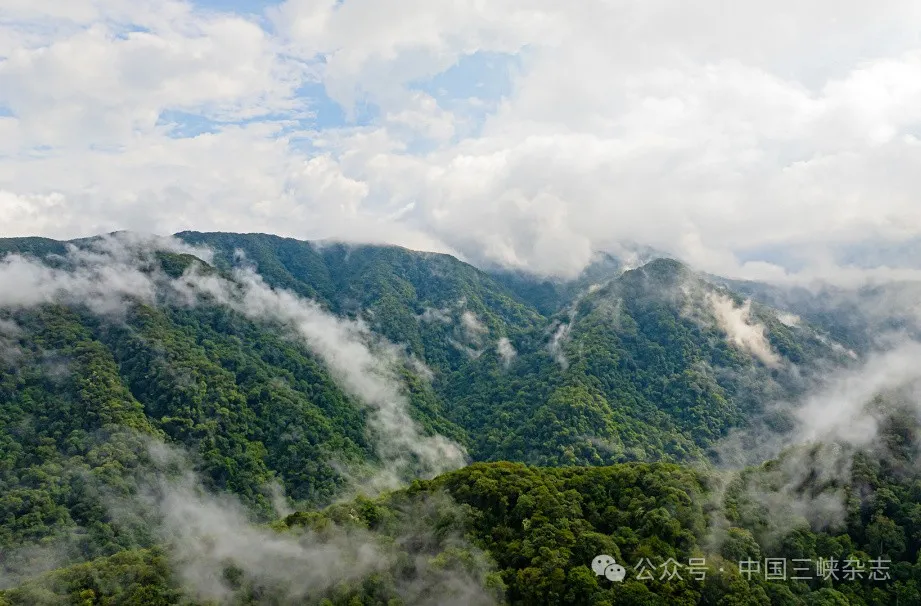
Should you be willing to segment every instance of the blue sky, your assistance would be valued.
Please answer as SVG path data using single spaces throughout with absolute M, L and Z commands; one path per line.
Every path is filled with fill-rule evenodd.
M 230 12 L 236 12 L 242 14 L 262 14 L 266 8 L 276 6 L 282 2 L 263 2 L 252 0 L 197 0 L 194 4 L 206 9 Z
M 475 51 L 458 57 L 455 62 L 442 72 L 406 83 L 406 89 L 425 92 L 435 98 L 440 106 L 463 116 L 466 124 L 463 135 L 475 135 L 500 100 L 511 93 L 514 74 L 521 70 L 523 52 L 509 53 L 486 51 Z M 360 96 L 350 116 L 338 102 L 329 96 L 323 83 L 307 81 L 296 90 L 296 97 L 303 102 L 310 115 L 306 118 L 279 114 L 260 117 L 234 123 L 245 124 L 266 120 L 294 120 L 296 124 L 287 129 L 317 130 L 362 127 L 373 125 L 380 116 L 380 108 L 370 99 Z M 209 119 L 199 113 L 166 108 L 160 115 L 158 125 L 171 125 L 170 137 L 182 138 L 216 132 L 227 123 Z M 243 0 L 197 0 L 196 6 L 210 10 L 236 13 L 258 21 L 267 31 L 272 31 L 272 25 L 265 17 L 265 10 L 281 2 L 259 2 Z M 469 103 L 473 98 L 478 104 Z

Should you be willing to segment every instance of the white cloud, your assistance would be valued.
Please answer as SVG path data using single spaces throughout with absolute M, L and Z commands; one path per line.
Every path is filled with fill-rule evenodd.
M 20 329 L 14 322 L 0 318 L 0 365 L 5 365 L 15 361 L 21 353 L 16 340 L 20 333 Z
M 799 325 L 801 321 L 801 318 L 795 314 L 784 312 L 778 312 L 777 315 L 778 320 L 783 324 L 789 327 L 794 327 Z
M 0 260 L 0 308 L 22 309 L 48 303 L 83 304 L 98 313 L 104 314 L 122 311 L 130 299 L 152 304 L 156 301 L 157 275 L 148 270 L 154 265 L 153 252 L 159 250 L 191 254 L 210 261 L 210 251 L 192 247 L 176 239 L 133 233 L 104 237 L 82 250 L 70 245 L 67 255 L 61 259 L 64 267 L 54 267 L 33 258 L 11 253 Z
M 511 364 L 517 355 L 517 352 L 511 342 L 507 337 L 501 337 L 497 343 L 497 351 L 505 367 L 508 368 Z
M 299 534 L 278 532 L 254 525 L 242 504 L 230 495 L 209 494 L 182 454 L 161 443 L 151 443 L 150 450 L 155 462 L 161 466 L 172 465 L 184 470 L 172 478 L 158 470 L 148 472 L 150 486 L 145 486 L 136 503 L 114 503 L 110 508 L 116 516 L 151 510 L 156 514 L 151 527 L 156 536 L 165 542 L 172 556 L 172 564 L 185 591 L 198 599 L 232 604 L 235 594 L 224 573 L 229 564 L 238 568 L 248 581 L 270 592 L 279 592 L 291 601 L 322 593 L 338 582 L 353 580 L 386 567 L 391 556 L 382 552 L 367 533 L 341 531 L 337 526 L 325 537 L 309 531 Z
M 830 247 L 870 239 L 889 242 L 921 236 L 921 209 L 918 205 L 921 119 L 921 5 L 910 0 L 888 0 L 871 6 L 858 2 L 702 3 L 687 5 L 671 0 L 622 5 L 591 0 L 574 9 L 550 2 L 394 2 L 290 0 L 268 12 L 265 24 L 194 7 L 188 3 L 12 2 L 0 10 L 0 104 L 13 114 L 0 120 L 0 209 L 5 233 L 65 236 L 113 228 L 258 230 L 311 238 L 330 236 L 456 251 L 470 259 L 571 276 L 590 260 L 593 252 L 628 240 L 669 251 L 710 272 L 788 280 L 787 271 L 769 259 L 741 262 L 767 247 L 790 247 L 806 258 L 800 279 L 864 280 L 872 271 L 842 268 L 826 255 Z M 517 57 L 508 92 L 478 129 L 436 93 L 418 86 L 477 52 L 505 53 Z M 299 85 L 315 80 L 354 117 L 369 105 L 369 124 L 346 126 L 298 123 L 318 102 L 298 96 Z M 183 136 L 161 124 L 169 109 L 218 121 L 250 118 L 248 124 L 208 124 L 212 134 Z M 455 98 L 477 97 L 476 84 L 468 82 Z M 64 207 L 48 219 L 47 200 Z
M 374 101 L 388 108 L 408 97 L 404 84 L 436 74 L 450 67 L 462 55 L 484 50 L 515 52 L 538 39 L 551 40 L 556 36 L 553 15 L 547 9 L 553 5 L 545 0 L 536 3 L 517 0 L 498 4 L 469 1 L 459 2 L 426 2 L 422 0 L 406 0 L 399 2 L 376 2 L 372 0 L 356 0 L 340 3 L 333 0 L 289 0 L 269 13 L 295 53 L 307 58 L 322 56 L 325 61 L 318 67 L 331 97 L 349 109 L 366 93 L 373 95 Z
M 555 329 L 548 344 L 548 348 L 550 353 L 553 358 L 564 370 L 568 368 L 569 362 L 566 356 L 563 348 L 568 341 L 571 327 L 571 323 L 560 323 Z
M 297 105 L 291 94 L 298 81 L 295 72 L 272 50 L 273 43 L 258 25 L 236 17 L 198 17 L 164 30 L 124 32 L 114 25 L 97 22 L 70 35 L 61 36 L 38 48 L 16 48 L 0 64 L 0 102 L 16 115 L 27 142 L 34 146 L 83 147 L 100 144 L 118 146 L 127 142 L 137 132 L 152 132 L 164 110 L 191 111 L 208 117 L 231 118 L 265 114 L 272 111 L 294 109 Z
M 766 336 L 766 327 L 751 316 L 751 300 L 746 300 L 741 307 L 737 307 L 732 299 L 727 296 L 708 293 L 707 300 L 719 326 L 727 335 L 730 342 L 737 347 L 751 354 L 767 366 L 776 367 L 780 365 L 781 360 L 779 356 L 772 348 Z
M 751 497 L 765 505 L 768 516 L 766 532 L 780 538 L 803 519 L 816 528 L 834 526 L 844 521 L 847 493 L 839 488 L 849 483 L 854 452 L 863 451 L 876 460 L 885 460 L 897 469 L 906 464 L 893 457 L 892 442 L 882 439 L 887 419 L 897 410 L 917 418 L 921 410 L 918 387 L 919 374 L 916 361 L 921 349 L 921 344 L 904 340 L 885 351 L 875 351 L 859 363 L 847 368 L 841 367 L 821 377 L 796 402 L 779 402 L 772 405 L 769 417 L 786 416 L 791 424 L 787 430 L 778 431 L 777 425 L 755 421 L 751 427 L 735 430 L 715 447 L 724 466 L 740 468 L 759 464 L 768 458 L 778 458 L 778 466 L 763 468 L 745 481 Z M 815 490 L 816 485 L 824 488 L 820 493 Z M 808 480 L 811 489 L 803 491 Z
M 428 323 L 437 322 L 449 324 L 453 321 L 450 315 L 450 309 L 438 309 L 426 307 L 422 313 L 417 316 L 420 321 Z
M 385 119 L 389 126 L 398 128 L 402 127 L 408 129 L 412 133 L 417 133 L 423 137 L 440 141 L 448 140 L 454 135 L 455 131 L 453 114 L 440 109 L 435 99 L 427 94 L 417 92 L 410 96 L 408 107 L 397 112 L 387 113 Z
M 484 334 L 488 332 L 488 328 L 479 320 L 475 313 L 465 310 L 461 315 L 461 324 L 464 330 L 464 334 L 467 340 L 474 344 L 479 344 Z
M 40 233 L 48 233 L 54 230 L 61 216 L 68 214 L 67 199 L 60 193 L 20 195 L 7 191 L 0 190 L 0 222 L 10 227 L 7 236 L 28 236 Z

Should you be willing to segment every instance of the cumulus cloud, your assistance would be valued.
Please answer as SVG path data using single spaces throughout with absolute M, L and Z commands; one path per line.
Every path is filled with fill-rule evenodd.
M 729 296 L 712 293 L 708 293 L 707 300 L 720 328 L 726 333 L 730 342 L 737 347 L 751 354 L 767 366 L 776 367 L 780 365 L 781 361 L 780 357 L 772 348 L 766 336 L 766 327 L 751 316 L 751 300 L 745 301 L 741 307 L 736 307 L 735 303 Z
M 136 131 L 149 132 L 170 127 L 160 120 L 164 111 L 195 111 L 217 119 L 244 118 L 298 108 L 290 90 L 297 85 L 296 68 L 285 63 L 268 34 L 259 25 L 234 15 L 193 13 L 187 3 L 169 1 L 157 10 L 152 3 L 134 10 L 120 3 L 105 3 L 94 6 L 97 16 L 84 27 L 61 31 L 40 44 L 18 48 L 8 54 L 0 65 L 0 102 L 13 113 L 26 141 L 39 141 L 55 147 L 80 147 L 90 144 L 120 144 Z M 49 16 L 35 15 L 35 22 L 47 21 Z
M 576 275 L 597 250 L 613 250 L 628 240 L 674 254 L 711 273 L 775 280 L 864 281 L 874 276 L 920 278 L 917 263 L 896 246 L 921 239 L 921 219 L 914 195 L 919 188 L 921 82 L 920 9 L 912 0 L 885 0 L 880 4 L 785 0 L 779 5 L 654 2 L 626 4 L 589 0 L 573 10 L 548 1 L 495 3 L 331 1 L 286 0 L 261 14 L 231 14 L 185 2 L 78 1 L 63 8 L 50 2 L 6 2 L 0 12 L 0 220 L 5 235 L 85 235 L 113 229 L 266 231 L 294 237 L 381 241 L 462 254 L 466 259 L 558 275 Z M 858 267 L 839 254 L 867 241 L 894 245 L 871 267 Z

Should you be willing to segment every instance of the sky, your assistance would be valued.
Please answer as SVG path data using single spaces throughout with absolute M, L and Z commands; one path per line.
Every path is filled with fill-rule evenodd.
M 38 235 L 66 239 L 119 230 L 166 234 L 183 230 L 265 232 L 304 239 L 333 238 L 447 252 L 482 266 L 496 265 L 564 278 L 577 274 L 599 250 L 622 254 L 634 245 L 651 246 L 713 273 L 773 281 L 825 279 L 842 282 L 921 277 L 921 139 L 921 1 L 781 0 L 770 1 L 584 0 L 574 3 L 545 0 L 291 0 L 276 2 L 241 0 L 0 0 L 0 236 Z

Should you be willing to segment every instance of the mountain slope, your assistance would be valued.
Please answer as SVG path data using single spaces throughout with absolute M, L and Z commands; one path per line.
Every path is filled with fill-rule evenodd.
M 36 572 L 35 544 L 40 543 L 49 565 L 85 560 L 156 545 L 146 526 L 113 515 L 112 500 L 140 498 L 162 444 L 187 450 L 207 489 L 237 495 L 255 519 L 269 520 L 279 504 L 278 488 L 304 506 L 327 504 L 358 483 L 374 480 L 376 488 L 463 465 L 463 448 L 473 460 L 509 460 L 546 465 L 598 465 L 627 461 L 695 461 L 732 428 L 749 422 L 768 400 L 796 395 L 800 379 L 826 360 L 842 360 L 806 326 L 788 327 L 769 308 L 745 306 L 739 297 L 713 286 L 677 262 L 660 260 L 596 283 L 602 287 L 575 289 L 560 310 L 548 316 L 489 275 L 452 258 L 396 248 L 307 243 L 270 236 L 184 233 L 177 239 L 153 239 L 127 234 L 64 243 L 40 239 L 0 240 L 0 414 L 0 546 L 6 554 L 0 566 L 14 576 Z
M 491 334 L 511 336 L 541 323 L 541 315 L 487 274 L 448 255 L 415 252 L 396 247 L 304 242 L 270 235 L 181 232 L 176 237 L 192 245 L 207 247 L 215 251 L 214 264 L 227 269 L 239 262 L 238 253 L 245 255 L 245 262 L 253 263 L 268 284 L 321 302 L 338 314 L 362 314 L 375 331 L 391 341 L 403 345 L 435 370 L 455 370 L 467 357 L 465 346 L 477 346 L 475 335 L 464 334 L 462 323 L 463 313 L 472 314 Z
M 761 302 L 797 315 L 812 325 L 821 328 L 828 338 L 857 353 L 864 354 L 880 346 L 881 342 L 894 335 L 909 336 L 915 339 L 921 338 L 921 317 L 918 306 L 921 290 L 916 282 L 901 282 L 895 281 L 852 288 L 847 288 L 824 284 L 813 285 L 809 288 L 801 286 L 778 286 L 746 281 L 719 279 L 727 287 Z
M 717 475 L 668 464 L 624 464 L 607 467 L 552 469 L 505 463 L 477 464 L 372 500 L 362 499 L 338 504 L 325 510 L 294 513 L 276 526 L 275 541 L 312 541 L 327 545 L 338 529 L 350 529 L 354 541 L 367 541 L 393 556 L 378 560 L 369 572 L 352 580 L 346 569 L 331 573 L 325 584 L 304 588 L 291 578 L 278 578 L 244 556 L 244 549 L 257 549 L 241 531 L 236 550 L 225 553 L 223 590 L 221 601 L 230 604 L 516 604 L 673 605 L 762 605 L 913 604 L 919 601 L 921 531 L 914 494 L 917 490 L 917 475 L 895 480 L 888 463 L 858 455 L 848 479 L 849 515 L 845 525 L 824 531 L 812 530 L 801 520 L 791 518 L 776 537 L 765 534 L 758 507 L 747 509 L 740 504 L 751 498 L 737 484 L 722 494 Z M 53 604 L 69 597 L 72 604 L 115 598 L 120 603 L 170 604 L 206 602 L 189 595 L 201 585 L 170 568 L 162 550 L 131 552 L 55 572 L 0 595 L 1 604 Z M 604 553 L 626 569 L 624 582 L 613 582 L 592 570 L 593 560 Z M 786 574 L 765 577 L 764 560 L 786 561 Z M 746 473 L 768 477 L 779 461 Z M 729 517 L 725 526 L 714 525 L 720 511 Z M 801 486 L 802 495 L 816 487 Z
M 829 347 L 809 327 L 786 327 L 772 310 L 763 307 L 747 308 L 740 297 L 709 284 L 680 263 L 663 259 L 624 273 L 600 289 L 582 294 L 564 311 L 548 319 L 547 324 L 516 343 L 518 357 L 506 368 L 494 357 L 484 356 L 454 375 L 445 391 L 449 415 L 470 434 L 476 458 L 519 460 L 541 465 L 596 464 L 649 459 L 683 460 L 702 457 L 702 450 L 761 412 L 765 402 L 797 396 L 812 368 L 820 368 L 823 361 L 845 364 L 847 357 Z M 734 337 L 742 338 L 743 348 L 733 341 Z M 741 334 L 727 334 L 727 328 Z
M 32 305 L 14 304 L 0 310 L 0 461 L 0 521 L 0 547 L 5 555 L 0 566 L 15 575 L 34 567 L 33 544 L 40 543 L 59 561 L 82 560 L 152 543 L 152 538 L 115 520 L 109 511 L 110 497 L 129 497 L 138 493 L 141 471 L 150 465 L 149 445 L 165 441 L 188 449 L 210 489 L 234 493 L 259 517 L 273 516 L 273 488 L 279 481 L 286 494 L 300 502 L 324 504 L 340 493 L 348 474 L 363 474 L 366 467 L 380 464 L 367 407 L 346 391 L 317 353 L 267 321 L 254 321 L 226 306 L 211 304 L 188 305 L 144 300 L 132 292 L 122 299 L 103 288 L 99 292 L 79 291 L 84 300 Z M 464 443 L 464 432 L 446 420 L 431 386 L 405 370 L 409 413 L 425 433 L 438 432 Z M 35 283 L 19 282 L 22 289 L 90 287 L 93 279 L 71 280 L 80 273 L 45 274 L 39 265 L 13 260 L 3 269 L 18 279 L 25 270 L 35 273 Z M 165 276 L 193 262 L 191 257 L 160 251 L 149 266 L 132 277 Z M 113 272 L 105 275 L 124 282 L 125 273 Z M 56 290 L 53 298 L 68 296 Z

